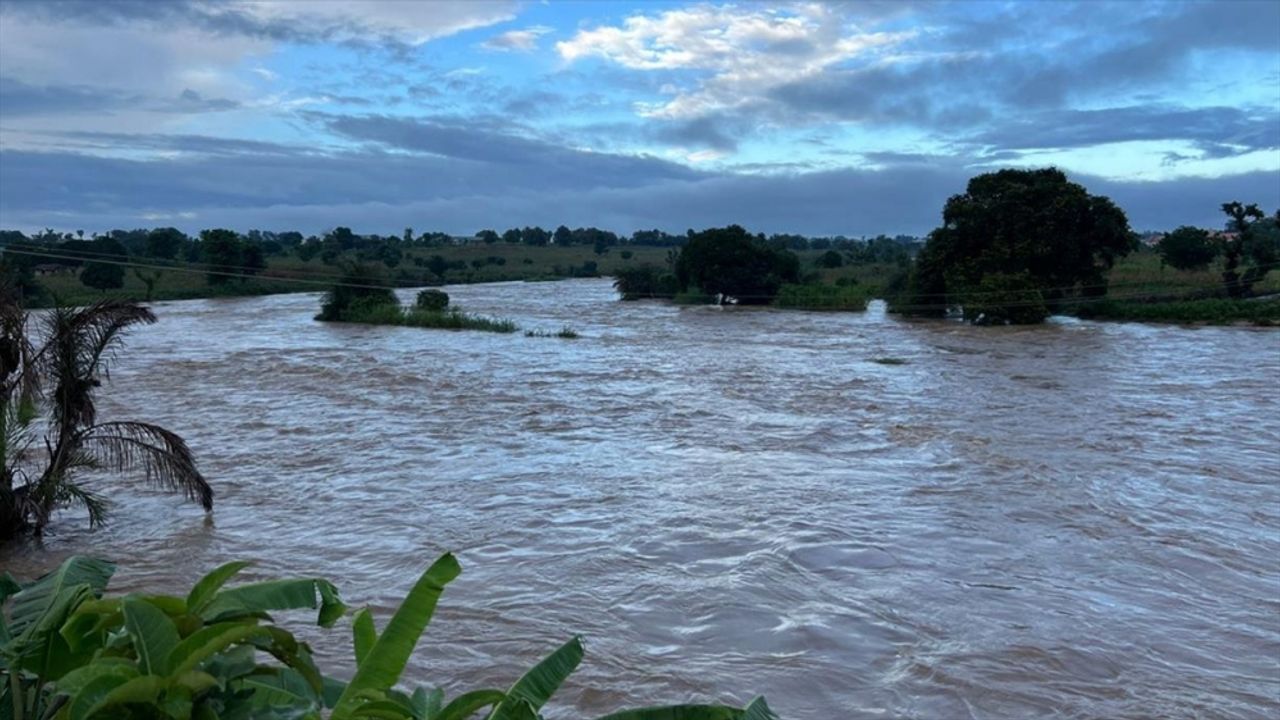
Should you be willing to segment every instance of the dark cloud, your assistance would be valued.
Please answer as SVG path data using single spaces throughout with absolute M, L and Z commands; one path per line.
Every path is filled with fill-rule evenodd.
M 700 147 L 723 151 L 735 151 L 738 145 L 734 137 L 743 134 L 746 123 L 713 116 L 705 116 L 691 120 L 663 122 L 659 121 L 652 133 L 652 137 L 660 142 L 681 147 Z
M 128 96 L 113 90 L 86 86 L 35 86 L 12 77 L 0 76 L 0 114 L 6 117 L 46 114 L 99 112 L 115 109 L 139 100 L 140 98 Z
M 408 226 L 437 228 L 460 233 L 494 225 L 597 225 L 624 231 L 656 226 L 678 233 L 686 228 L 741 223 L 757 231 L 827 234 L 925 233 L 937 223 L 943 203 L 976 173 L 957 162 L 900 162 L 879 168 L 767 174 L 698 173 L 650 159 L 537 148 L 537 142 L 513 143 L 488 154 L 475 149 L 448 155 L 365 150 L 324 154 L 289 146 L 240 145 L 196 136 L 122 136 L 102 134 L 81 140 L 185 151 L 177 159 L 131 160 L 74 153 L 0 152 L 0 227 L 36 228 L 61 223 L 90 228 L 146 224 L 145 215 L 194 213 L 187 230 L 216 224 L 240 227 L 294 227 L 310 233 L 341 223 L 370 232 Z M 1166 228 L 1184 224 L 1218 227 L 1218 204 L 1231 199 L 1280 207 L 1280 172 L 1258 172 L 1210 179 L 1188 178 L 1157 182 L 1127 183 L 1075 175 L 1091 191 L 1112 197 L 1127 211 L 1134 228 Z M 402 128 L 390 134 L 387 124 L 373 123 L 360 129 L 363 135 L 392 135 L 397 148 L 434 148 L 457 135 Z
M 12 77 L 0 76 L 0 115 L 7 117 L 110 112 L 128 109 L 178 113 L 195 113 L 225 111 L 241 107 L 239 102 L 222 98 L 207 98 L 188 88 L 174 98 L 155 98 L 137 94 L 129 94 L 115 89 L 73 85 L 32 85 Z
M 1248 110 L 1230 107 L 1191 108 L 1148 105 L 1089 110 L 1058 110 L 1036 113 L 1012 122 L 999 123 L 972 138 L 976 143 L 1007 149 L 1078 148 L 1125 141 L 1184 140 L 1200 146 L 1209 157 L 1221 157 L 1259 150 L 1280 149 L 1280 111 L 1272 109 Z

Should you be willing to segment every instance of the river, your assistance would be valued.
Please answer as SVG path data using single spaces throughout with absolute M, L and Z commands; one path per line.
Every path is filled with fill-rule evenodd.
M 766 697 L 785 720 L 884 718 L 1264 718 L 1280 709 L 1280 331 L 1057 321 L 1035 328 L 976 328 L 953 322 L 902 322 L 875 305 L 862 315 L 619 303 L 606 280 L 449 287 L 455 304 L 548 331 L 572 325 L 580 340 L 317 323 L 315 294 L 158 303 L 159 324 L 133 331 L 102 393 L 100 418 L 156 421 L 188 437 L 217 493 L 212 519 L 177 498 L 114 481 L 114 522 L 90 533 L 79 515 L 62 514 L 43 543 L 0 549 L 0 566 L 27 578 L 72 553 L 90 553 L 120 562 L 115 588 L 183 591 L 204 572 L 231 559 L 256 559 L 250 578 L 320 574 L 336 582 L 350 605 L 370 605 L 381 622 L 431 559 L 455 550 L 465 572 L 448 590 L 405 679 L 457 689 L 506 684 L 575 632 L 586 637 L 587 657 L 548 711 L 551 718 L 576 718 L 640 704 Z M 350 669 L 348 632 L 308 633 L 329 664 Z

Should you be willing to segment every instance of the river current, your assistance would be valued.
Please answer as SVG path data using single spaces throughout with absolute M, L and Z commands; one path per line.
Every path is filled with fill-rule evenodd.
M 454 690 L 505 685 L 575 632 L 586 637 L 587 658 L 549 708 L 548 718 L 581 718 L 629 706 L 688 701 L 744 702 L 759 693 L 787 720 L 885 718 L 1266 718 L 1280 712 L 1280 331 L 1061 321 L 1036 328 L 977 328 L 954 322 L 903 322 L 876 304 L 860 315 L 618 302 L 607 280 L 447 287 L 456 305 L 546 331 L 573 326 L 580 340 L 318 323 L 316 294 L 159 303 L 159 324 L 133 331 L 101 394 L 100 418 L 157 421 L 188 438 L 217 494 L 212 518 L 180 500 L 118 479 L 103 485 L 116 505 L 110 526 L 89 532 L 81 515 L 63 513 L 44 542 L 0 549 L 0 567 L 29 578 L 76 552 L 119 562 L 114 588 L 184 592 L 203 572 L 231 559 L 255 559 L 249 579 L 318 574 L 332 579 L 352 606 L 370 605 L 381 624 L 424 567 L 446 549 L 457 553 L 465 572 L 447 590 L 405 680 Z M 349 633 L 307 631 L 327 666 L 351 671 Z

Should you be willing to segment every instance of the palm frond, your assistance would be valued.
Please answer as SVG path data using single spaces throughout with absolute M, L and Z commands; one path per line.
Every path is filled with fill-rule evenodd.
M 62 507 L 79 504 L 87 510 L 90 527 L 94 528 L 105 524 L 109 505 L 105 499 L 73 482 L 63 482 L 58 487 L 57 502 L 58 506 Z
M 39 353 L 44 373 L 55 383 L 53 409 L 56 422 L 62 427 L 85 427 L 93 424 L 96 418 L 93 390 L 100 385 L 99 376 L 109 377 L 109 361 L 123 342 L 123 331 L 133 324 L 156 322 L 156 317 L 150 310 L 135 303 L 117 300 L 105 300 L 80 308 L 58 308 L 47 314 L 45 320 L 47 342 Z
M 212 510 L 213 491 L 196 466 L 195 460 L 189 448 L 179 435 L 158 426 L 140 422 L 111 422 L 91 426 L 78 432 L 74 444 L 85 455 L 92 458 L 103 468 L 116 471 L 142 470 L 148 483 L 169 491 L 182 493 L 189 499 L 200 503 L 205 510 Z

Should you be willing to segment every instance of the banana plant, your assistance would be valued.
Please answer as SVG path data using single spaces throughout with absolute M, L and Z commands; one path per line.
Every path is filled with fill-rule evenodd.
M 334 585 L 320 578 L 276 580 L 225 587 L 249 563 L 231 562 L 208 573 L 183 597 L 135 594 L 107 598 L 103 595 L 115 565 L 85 557 L 71 557 L 55 571 L 24 587 L 0 574 L 0 696 L 0 720 L 94 720 L 134 718 L 188 720 L 318 720 L 326 714 L 332 720 L 542 720 L 541 711 L 585 657 L 582 638 L 572 637 L 504 690 L 490 688 L 467 691 L 447 700 L 441 687 L 403 691 L 398 685 L 447 585 L 461 574 L 461 566 L 447 553 L 426 569 L 381 632 L 367 607 L 350 614 L 355 673 L 347 683 L 321 674 L 308 646 L 272 621 L 270 611 L 314 609 L 316 625 L 328 629 L 348 613 Z M 716 705 L 676 705 L 616 712 L 599 720 L 778 720 L 759 697 L 744 708 Z

